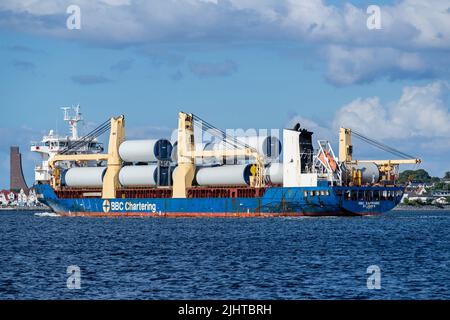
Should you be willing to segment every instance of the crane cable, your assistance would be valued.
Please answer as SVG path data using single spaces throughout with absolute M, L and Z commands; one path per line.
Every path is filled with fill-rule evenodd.
M 59 154 L 66 154 L 72 151 L 76 151 L 92 142 L 94 140 L 106 132 L 111 129 L 111 124 L 110 120 L 107 120 L 96 128 L 71 145 L 70 145 Z
M 416 159 L 416 157 L 408 154 L 401 151 L 388 146 L 380 142 L 373 139 L 367 137 L 356 131 L 352 129 L 351 132 L 355 137 L 382 150 L 395 155 L 404 159 L 410 160 L 412 159 Z
M 93 141 L 95 139 L 107 131 L 110 130 L 110 125 L 102 125 L 90 133 L 74 143 L 64 150 L 61 154 L 66 154 L 71 151 L 76 151 L 87 145 Z
M 219 138 L 226 144 L 225 148 L 237 149 L 241 149 L 246 148 L 252 150 L 253 152 L 257 152 L 257 150 L 249 145 L 241 141 L 235 137 L 228 134 L 222 130 L 214 126 L 206 121 L 195 115 L 193 115 L 194 125 L 201 129 L 203 131 L 207 131 L 212 135 Z M 205 127 L 208 130 L 204 130 Z

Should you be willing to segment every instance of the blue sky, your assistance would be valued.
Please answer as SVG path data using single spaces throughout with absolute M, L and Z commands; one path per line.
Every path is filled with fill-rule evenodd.
M 176 126 L 178 110 L 193 112 L 223 128 L 281 128 L 300 120 L 321 136 L 335 141 L 339 125 L 350 126 L 407 152 L 416 154 L 424 159 L 422 167 L 439 176 L 450 169 L 450 114 L 448 98 L 450 70 L 450 1 L 376 1 L 381 9 L 382 30 L 368 30 L 366 25 L 368 1 L 302 1 L 238 0 L 220 1 L 204 0 L 152 1 L 114 0 L 92 1 L 29 1 L 2 1 L 0 9 L 0 103 L 2 112 L 0 154 L 0 188 L 9 187 L 8 147 L 12 144 L 19 145 L 23 153 L 27 182 L 32 183 L 34 166 L 39 159 L 28 152 L 30 140 L 40 140 L 43 133 L 53 128 L 64 134 L 59 107 L 80 103 L 89 129 L 113 115 L 125 113 L 129 135 L 144 138 L 166 135 Z M 67 30 L 65 9 L 70 4 L 79 4 L 81 11 L 82 30 Z M 389 156 L 361 147 L 367 156 L 385 158 Z

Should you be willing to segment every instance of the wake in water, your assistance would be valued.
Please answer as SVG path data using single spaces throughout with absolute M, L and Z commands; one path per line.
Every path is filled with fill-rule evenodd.
M 53 212 L 38 212 L 33 214 L 35 215 L 33 216 L 46 217 L 59 217 L 61 216 Z

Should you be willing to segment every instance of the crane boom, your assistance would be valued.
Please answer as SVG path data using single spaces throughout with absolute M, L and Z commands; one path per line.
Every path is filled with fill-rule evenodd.
M 374 163 L 379 166 L 386 165 L 391 165 L 410 164 L 419 164 L 421 163 L 421 159 L 402 159 L 398 160 L 355 160 L 350 163 L 356 164 L 361 163 Z
M 382 144 L 382 143 L 366 137 L 359 133 L 357 133 L 349 128 L 340 128 L 339 135 L 339 161 L 345 163 L 350 164 L 367 163 L 369 162 L 374 163 L 380 166 L 392 165 L 409 164 L 421 164 L 421 159 L 408 155 L 400 151 Z M 352 154 L 353 148 L 351 144 L 351 138 L 353 132 L 356 136 L 364 141 L 391 153 L 398 154 L 405 159 L 393 160 L 352 160 Z

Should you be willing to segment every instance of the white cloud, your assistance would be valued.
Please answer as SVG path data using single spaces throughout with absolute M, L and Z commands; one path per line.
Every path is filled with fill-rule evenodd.
M 41 16 L 61 13 L 61 9 L 64 13 L 66 8 L 62 2 L 58 3 L 58 1 L 48 1 L 30 0 L 16 1 L 10 0 L 0 2 L 0 10 L 9 11 L 16 13 L 28 13 L 34 15 Z
M 412 43 L 419 47 L 450 48 L 450 14 L 448 10 L 450 7 L 450 2 L 445 0 L 433 0 L 429 1 L 413 0 L 403 1 L 392 7 L 385 7 L 391 21 L 399 20 L 398 24 L 403 23 L 412 26 L 417 32 Z M 390 24 L 394 27 L 395 23 Z
M 359 83 L 370 82 L 379 77 L 385 77 L 391 79 L 402 78 L 406 76 L 417 77 L 421 75 L 426 76 L 431 76 L 434 71 L 434 67 L 427 65 L 418 53 L 414 53 L 396 50 L 391 48 L 349 48 L 338 46 L 329 46 L 326 50 L 325 54 L 328 62 L 326 77 L 328 81 L 336 85 L 347 85 L 355 83 Z
M 3 0 L 0 4 L 0 29 L 12 29 L 64 38 L 77 39 L 104 46 L 122 46 L 155 43 L 209 42 L 246 43 L 250 41 L 281 41 L 286 40 L 312 44 L 325 52 L 323 58 L 327 63 L 327 78 L 332 84 L 343 85 L 372 81 L 381 77 L 396 78 L 438 77 L 449 73 L 450 63 L 447 58 L 450 50 L 450 2 L 440 0 L 421 1 L 417 0 L 404 0 L 381 6 L 381 30 L 368 30 L 366 23 L 368 16 L 365 6 L 357 6 L 347 3 L 337 6 L 331 5 L 322 0 L 164 0 L 103 0 L 99 1 L 81 0 Z M 66 7 L 71 4 L 77 4 L 81 7 L 82 30 L 70 31 L 65 28 Z M 436 64 L 436 55 L 441 57 Z
M 299 115 L 293 115 L 288 122 L 286 126 L 288 128 L 293 128 L 298 122 L 301 127 L 313 132 L 316 140 L 332 140 L 336 136 L 336 132 L 333 132 L 330 126 L 323 125 L 316 122 L 310 119 L 303 117 Z
M 99 1 L 112 6 L 118 6 L 129 5 L 131 4 L 131 0 L 99 0 Z
M 222 40 L 225 36 L 228 40 L 251 40 L 272 39 L 271 34 L 275 31 L 277 38 L 322 41 L 335 44 L 376 45 L 380 46 L 387 44 L 416 47 L 450 48 L 450 22 L 448 10 L 449 2 L 436 0 L 429 1 L 405 0 L 394 4 L 381 7 L 382 21 L 382 30 L 374 31 L 368 30 L 366 26 L 367 13 L 365 7 L 357 7 L 348 3 L 338 7 L 326 4 L 323 0 L 230 0 L 226 1 L 208 0 L 103 0 L 99 1 L 79 0 L 22 0 L 4 0 L 0 5 L 0 10 L 21 13 L 26 12 L 35 16 L 56 15 L 66 16 L 65 10 L 69 4 L 76 4 L 81 7 L 84 30 L 77 36 L 84 37 L 94 37 L 98 40 L 105 37 L 126 43 L 130 43 L 130 37 L 136 41 L 161 40 L 189 40 L 215 37 Z M 34 26 L 44 32 L 50 27 L 36 21 Z M 133 34 L 125 34 L 122 29 L 136 32 Z
M 333 127 L 337 128 L 341 126 L 353 128 L 358 131 L 364 134 L 382 139 L 407 139 L 420 137 L 427 138 L 450 137 L 450 112 L 448 104 L 448 95 L 450 87 L 447 82 L 438 81 L 424 86 L 418 86 L 404 87 L 401 98 L 397 101 L 384 105 L 380 104 L 379 98 L 375 97 L 363 99 L 359 98 L 338 110 L 335 118 L 333 122 Z

